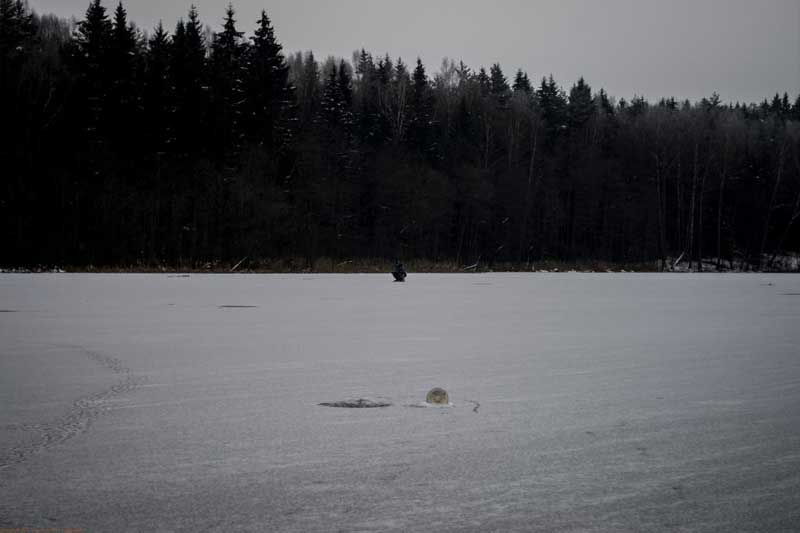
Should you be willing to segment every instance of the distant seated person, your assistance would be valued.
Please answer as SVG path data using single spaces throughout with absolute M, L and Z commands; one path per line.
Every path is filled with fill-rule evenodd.
M 405 280 L 407 273 L 403 265 L 399 260 L 395 264 L 394 269 L 392 273 L 396 281 L 400 281 L 401 282 Z

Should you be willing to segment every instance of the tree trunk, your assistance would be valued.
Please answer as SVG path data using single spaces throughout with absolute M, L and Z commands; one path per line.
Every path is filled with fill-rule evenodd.
M 683 231 L 682 208 L 681 185 L 681 154 L 679 149 L 677 156 L 677 165 L 675 181 L 676 199 L 675 209 L 676 213 L 675 236 L 677 240 L 675 250 L 683 250 L 682 255 L 685 251 L 684 244 L 682 237 Z M 674 266 L 677 266 L 679 260 L 676 260 Z
M 800 216 L 800 192 L 798 192 L 793 206 L 792 213 L 786 227 L 783 232 L 777 244 L 774 249 L 767 266 L 769 268 L 771 267 L 777 255 L 782 248 L 785 241 L 793 225 Z M 799 176 L 800 174 L 800 163 L 795 153 L 795 165 Z
M 776 179 L 773 188 L 765 219 L 763 234 L 759 251 L 758 262 L 759 271 L 761 269 L 763 260 L 763 255 L 765 251 L 769 232 L 769 228 L 772 211 L 774 210 L 774 206 L 777 194 L 781 181 L 783 170 L 784 158 L 786 145 L 786 141 L 784 140 L 781 145 L 778 155 L 778 164 L 776 174 Z
M 704 216 L 704 196 L 707 171 L 710 164 L 711 156 L 711 152 L 709 148 L 709 155 L 706 167 L 703 171 L 701 180 L 699 196 L 698 221 L 698 234 L 697 238 L 698 242 L 698 267 L 699 271 L 703 272 L 703 248 L 704 226 L 703 220 Z
M 527 235 L 527 227 L 529 218 L 531 190 L 534 176 L 535 161 L 538 139 L 538 124 L 533 133 L 532 139 L 531 154 L 529 162 L 524 208 L 520 231 L 519 253 L 520 255 L 519 259 L 522 263 L 524 250 L 528 248 L 524 248 Z
M 723 150 L 723 157 L 718 198 L 716 248 L 717 246 L 717 260 L 716 267 L 717 271 L 721 271 L 722 253 L 721 241 L 722 227 L 722 220 L 724 196 L 725 185 L 726 185 L 728 161 L 729 136 L 727 133 Z
M 656 168 L 656 179 L 657 205 L 658 240 L 659 246 L 660 268 L 661 272 L 665 269 L 666 261 L 665 255 L 664 222 L 664 212 L 662 200 L 663 192 L 662 188 L 661 167 L 661 161 L 657 153 L 652 156 L 654 156 Z
M 698 160 L 699 144 L 696 140 L 694 147 L 693 164 L 692 185 L 690 211 L 690 218 L 688 226 L 688 233 L 687 237 L 689 256 L 689 269 L 691 270 L 694 257 L 694 233 L 695 229 L 694 225 L 695 221 L 696 197 L 696 187 L 699 170 L 698 169 Z

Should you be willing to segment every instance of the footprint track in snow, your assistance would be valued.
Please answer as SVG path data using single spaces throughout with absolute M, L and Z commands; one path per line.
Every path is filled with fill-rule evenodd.
M 109 401 L 121 395 L 129 393 L 147 381 L 146 377 L 137 375 L 119 360 L 111 356 L 76 345 L 59 345 L 58 347 L 78 350 L 95 363 L 110 370 L 119 379 L 114 385 L 99 392 L 84 396 L 74 401 L 71 407 L 63 416 L 45 423 L 33 424 L 9 424 L 2 429 L 28 431 L 36 434 L 32 439 L 6 450 L 0 450 L 0 470 L 12 465 L 22 463 L 34 454 L 61 444 L 87 430 L 95 419 L 109 409 L 108 405 Z

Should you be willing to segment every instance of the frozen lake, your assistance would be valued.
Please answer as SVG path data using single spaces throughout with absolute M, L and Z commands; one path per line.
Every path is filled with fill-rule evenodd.
M 404 285 L 385 275 L 0 275 L 0 527 L 79 528 L 89 531 L 557 530 L 796 530 L 800 522 L 800 276 L 748 274 L 510 274 L 412 275 Z M 391 402 L 390 408 L 332 409 L 317 404 L 361 397 Z M 446 388 L 454 405 L 448 408 L 414 408 L 434 385 Z

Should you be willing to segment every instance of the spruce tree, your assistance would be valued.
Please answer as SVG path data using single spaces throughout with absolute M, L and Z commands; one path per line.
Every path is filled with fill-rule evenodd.
M 84 20 L 78 23 L 75 36 L 76 63 L 80 76 L 79 84 L 81 88 L 81 93 L 86 96 L 87 108 L 87 114 L 84 118 L 88 137 L 91 142 L 100 142 L 104 133 L 102 129 L 103 119 L 106 113 L 109 97 L 110 71 L 108 67 L 109 49 L 112 32 L 112 25 L 100 0 L 93 0 L 87 9 Z
M 281 44 L 276 40 L 273 27 L 265 11 L 262 11 L 251 45 L 248 51 L 245 64 L 246 76 L 245 88 L 246 104 L 245 119 L 247 135 L 250 141 L 264 146 L 269 150 L 282 146 L 291 139 L 291 113 L 294 103 L 294 87 L 288 82 L 289 68 L 284 57 Z
M 338 80 L 339 94 L 343 109 L 344 124 L 349 127 L 352 121 L 351 113 L 352 99 L 352 81 L 348 67 L 344 60 L 340 60 L 338 71 Z
M 433 102 L 428 78 L 422 61 L 418 58 L 412 77 L 411 95 L 409 101 L 409 122 L 408 135 L 411 146 L 421 154 L 431 155 L 433 151 L 433 146 L 431 146 L 432 134 Z
M 139 67 L 137 41 L 137 36 L 133 27 L 128 24 L 126 11 L 120 1 L 115 11 L 109 43 L 108 60 L 108 66 L 110 78 L 109 97 L 106 121 L 109 134 L 117 151 L 128 151 L 132 149 L 131 145 L 138 136 L 137 128 L 134 124 L 138 118 L 138 107 L 139 101 L 136 69 Z
M 11 65 L 18 66 L 20 60 L 26 52 L 26 45 L 30 43 L 36 31 L 36 26 L 33 14 L 28 11 L 21 0 L 0 0 L 0 80 L 5 81 L 10 74 Z
M 591 94 L 591 87 L 586 83 L 582 76 L 575 85 L 571 88 L 568 101 L 567 110 L 567 114 L 570 127 L 575 128 L 579 128 L 589 120 L 593 115 L 595 111 L 594 101 Z
M 392 132 L 392 138 L 395 145 L 403 141 L 404 137 L 406 136 L 408 109 L 411 86 L 411 76 L 406 65 L 399 57 L 396 62 L 392 82 L 391 112 Z
M 472 79 L 473 75 L 470 68 L 461 61 L 456 69 L 456 75 L 458 78 L 459 87 L 462 87 Z
M 614 114 L 614 109 L 608 96 L 604 89 L 600 89 L 599 94 L 598 92 L 599 106 L 600 108 L 605 115 L 610 116 Z M 672 99 L 672 105 L 676 105 L 674 99 Z
M 226 10 L 225 20 L 222 32 L 215 34 L 212 45 L 210 62 L 211 66 L 211 108 L 210 121 L 212 132 L 212 145 L 219 161 L 223 161 L 227 156 L 236 154 L 241 147 L 242 136 L 241 131 L 241 124 L 243 112 L 245 67 L 244 62 L 247 45 L 243 41 L 243 32 L 237 31 L 233 8 L 230 3 Z
M 792 119 L 796 121 L 800 121 L 800 95 L 798 95 L 793 106 L 792 111 Z
M 490 69 L 490 77 L 489 81 L 490 87 L 490 92 L 497 100 L 500 105 L 504 106 L 508 100 L 510 89 L 506 78 L 499 63 L 494 63 Z
M 371 54 L 362 49 L 359 54 L 356 69 L 357 80 L 354 98 L 354 106 L 358 136 L 365 145 L 376 146 L 381 144 L 385 138 L 381 136 L 380 125 L 381 116 L 380 101 L 380 84 L 378 80 L 377 70 Z
M 551 150 L 554 146 L 558 133 L 565 127 L 566 117 L 566 100 L 563 93 L 554 80 L 552 74 L 547 78 L 543 78 L 537 92 L 537 96 L 544 123 L 546 135 L 546 147 Z
M 491 88 L 491 82 L 489 76 L 486 71 L 484 67 L 481 67 L 476 77 L 477 82 L 480 90 L 481 95 L 486 96 L 490 94 Z
M 789 97 L 787 92 L 785 92 L 781 100 L 781 116 L 784 118 L 789 118 L 791 114 L 792 106 L 790 102 Z
M 10 124 L 19 112 L 18 106 L 20 82 L 24 60 L 30 53 L 35 41 L 36 25 L 33 14 L 27 10 L 21 0 L 0 0 L 0 115 L 6 118 L 3 130 L 10 129 Z
M 518 69 L 515 78 L 513 86 L 513 92 L 522 92 L 526 94 L 530 95 L 533 91 L 531 83 L 527 74 L 522 71 L 522 69 Z
M 171 44 L 169 37 L 160 21 L 148 42 L 144 83 L 144 91 L 143 102 L 145 121 L 149 128 L 150 133 L 147 140 L 150 149 L 156 152 L 166 151 L 171 134 L 170 130 L 171 126 L 169 119 L 171 108 L 171 93 L 169 81 L 171 75 L 169 69 L 170 64 Z
M 783 109 L 782 102 L 780 95 L 776 93 L 773 98 L 769 105 L 769 112 L 777 117 L 782 118 L 783 113 Z
M 341 98 L 341 90 L 338 80 L 338 70 L 334 65 L 329 71 L 324 83 L 322 93 L 320 105 L 320 114 L 325 124 L 331 128 L 336 128 L 341 125 L 343 108 Z
M 634 96 L 629 105 L 627 109 L 627 113 L 632 117 L 638 117 L 644 115 L 647 111 L 649 107 L 648 101 L 642 96 Z
M 300 132 L 306 132 L 310 130 L 318 111 L 320 83 L 320 76 L 318 64 L 312 52 L 308 52 L 303 59 L 299 75 L 295 77 L 297 88 L 297 97 L 299 112 L 297 128 Z
M 362 48 L 358 56 L 358 60 L 356 66 L 356 73 L 360 82 L 368 81 L 373 74 L 374 69 L 374 65 L 372 56 Z
M 388 86 L 392 78 L 394 66 L 391 59 L 387 53 L 384 57 L 379 59 L 376 68 L 377 79 L 382 88 Z
M 376 106 L 375 129 L 376 134 L 375 140 L 380 144 L 392 138 L 392 123 L 390 115 L 391 111 L 393 97 L 392 90 L 392 82 L 394 71 L 394 65 L 387 53 L 384 57 L 379 59 L 375 68 L 375 84 L 376 96 L 375 108 Z
M 188 22 L 179 21 L 173 37 L 172 60 L 169 70 L 173 89 L 175 110 L 173 116 L 174 125 L 172 129 L 175 139 L 174 145 L 177 152 L 185 155 L 202 151 L 205 147 L 205 139 L 204 126 L 207 112 L 208 92 L 206 69 L 206 46 L 197 9 L 193 5 L 190 9 Z

